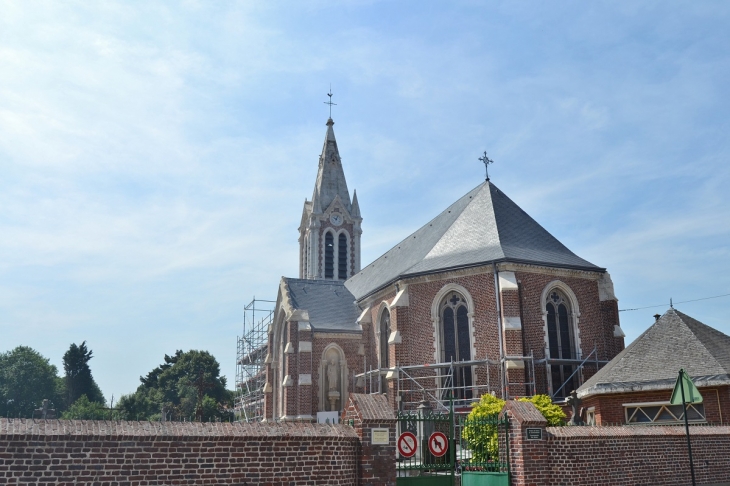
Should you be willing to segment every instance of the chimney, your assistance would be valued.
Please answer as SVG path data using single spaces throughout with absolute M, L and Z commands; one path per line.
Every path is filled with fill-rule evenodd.
M 655 314 L 653 317 L 655 318 L 655 322 L 659 320 L 661 316 L 660 314 Z

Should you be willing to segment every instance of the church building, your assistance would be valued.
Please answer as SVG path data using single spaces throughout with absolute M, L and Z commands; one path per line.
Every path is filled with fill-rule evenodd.
M 617 302 L 609 272 L 572 253 L 488 179 L 458 199 L 429 222 L 362 269 L 360 258 L 362 215 L 355 192 L 350 196 L 331 120 L 329 119 L 311 200 L 305 200 L 299 230 L 299 277 L 281 279 L 268 339 L 268 353 L 265 361 L 264 414 L 266 420 L 312 420 L 335 419 L 350 393 L 385 393 L 394 409 L 410 409 L 426 402 L 437 409 L 452 398 L 462 407 L 488 392 L 506 398 L 544 393 L 559 402 L 595 374 L 597 370 L 624 349 L 624 336 L 619 323 Z

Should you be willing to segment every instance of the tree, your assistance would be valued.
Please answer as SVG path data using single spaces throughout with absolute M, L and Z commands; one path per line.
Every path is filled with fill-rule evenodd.
M 173 356 L 164 356 L 164 363 L 154 369 L 144 377 L 140 377 L 141 384 L 133 395 L 126 395 L 120 399 L 118 407 L 125 412 L 129 419 L 142 419 L 155 420 L 160 418 L 164 409 L 166 420 L 188 420 L 209 421 L 219 419 L 226 420 L 230 418 L 230 413 L 226 407 L 232 403 L 231 393 L 226 388 L 226 378 L 220 375 L 220 367 L 216 359 L 209 352 L 192 350 L 187 352 L 178 351 Z
M 496 418 L 505 405 L 505 401 L 490 394 L 486 394 L 481 397 L 479 402 L 472 405 L 472 409 L 467 418 L 461 437 L 466 441 L 469 448 L 472 452 L 472 463 L 484 463 L 498 458 L 498 432 L 496 424 Z M 535 395 L 528 398 L 519 398 L 518 401 L 532 402 L 547 421 L 549 426 L 565 425 L 566 416 L 561 407 L 552 403 L 550 397 L 546 395 Z
M 0 416 L 31 418 L 34 410 L 41 407 L 43 399 L 49 399 L 57 409 L 63 404 L 58 386 L 57 368 L 50 364 L 49 360 L 33 349 L 25 346 L 18 346 L 13 350 L 0 354 Z
M 92 351 L 87 349 L 85 341 L 78 345 L 72 343 L 64 355 L 63 359 L 65 375 L 64 379 L 65 389 L 65 397 L 66 403 L 69 407 L 77 401 L 80 397 L 85 395 L 90 402 L 106 403 L 100 389 L 94 380 L 88 363 L 92 358 Z
M 68 420 L 95 420 L 116 419 L 120 418 L 110 412 L 107 408 L 104 403 L 89 400 L 85 395 L 81 395 L 67 410 L 62 413 L 61 418 Z

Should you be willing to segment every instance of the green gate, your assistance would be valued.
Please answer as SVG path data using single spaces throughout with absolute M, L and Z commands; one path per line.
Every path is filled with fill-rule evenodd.
M 427 401 L 423 401 L 416 411 L 399 412 L 397 416 L 398 421 L 397 458 L 397 486 L 454 486 L 455 467 L 453 406 L 446 412 L 434 412 Z M 429 439 L 441 445 L 435 456 L 429 449 Z M 446 438 L 446 443 L 441 444 L 442 437 Z
M 455 429 L 454 439 L 457 444 L 457 463 L 461 473 L 461 486 L 509 486 L 509 474 L 510 470 L 508 445 L 509 439 L 509 423 L 506 416 L 502 417 L 497 414 L 489 416 L 483 416 L 470 419 L 466 416 L 460 416 Z
M 497 415 L 470 419 L 463 415 L 455 416 L 452 403 L 448 411 L 434 412 L 427 401 L 423 401 L 416 411 L 398 412 L 397 463 L 397 486 L 454 486 L 456 474 L 461 474 L 461 486 L 509 486 L 508 420 Z

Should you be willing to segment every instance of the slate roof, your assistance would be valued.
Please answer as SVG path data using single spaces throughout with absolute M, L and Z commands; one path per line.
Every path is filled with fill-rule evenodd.
M 675 383 L 679 369 L 684 368 L 697 386 L 730 385 L 730 337 L 670 307 L 666 313 L 633 342 L 577 390 L 579 398 L 599 394 L 655 390 L 671 390 Z
M 577 256 L 561 243 L 494 185 L 488 181 L 481 184 L 451 205 L 442 213 L 344 283 L 357 299 L 368 295 L 400 278 L 498 262 L 526 263 L 565 268 L 604 272 L 605 270 Z
M 308 312 L 310 324 L 314 330 L 333 330 L 345 332 L 361 332 L 362 328 L 356 321 L 362 311 L 356 306 L 354 297 L 345 287 L 342 281 L 324 280 L 313 280 L 289 278 L 284 277 L 282 281 L 290 305 L 293 310 L 304 310 Z
M 330 118 L 327 122 L 327 131 L 321 154 L 319 159 L 318 172 L 312 198 L 312 209 L 316 214 L 326 210 L 338 195 L 348 212 L 352 212 L 352 206 L 338 149 L 333 129 L 334 121 Z

